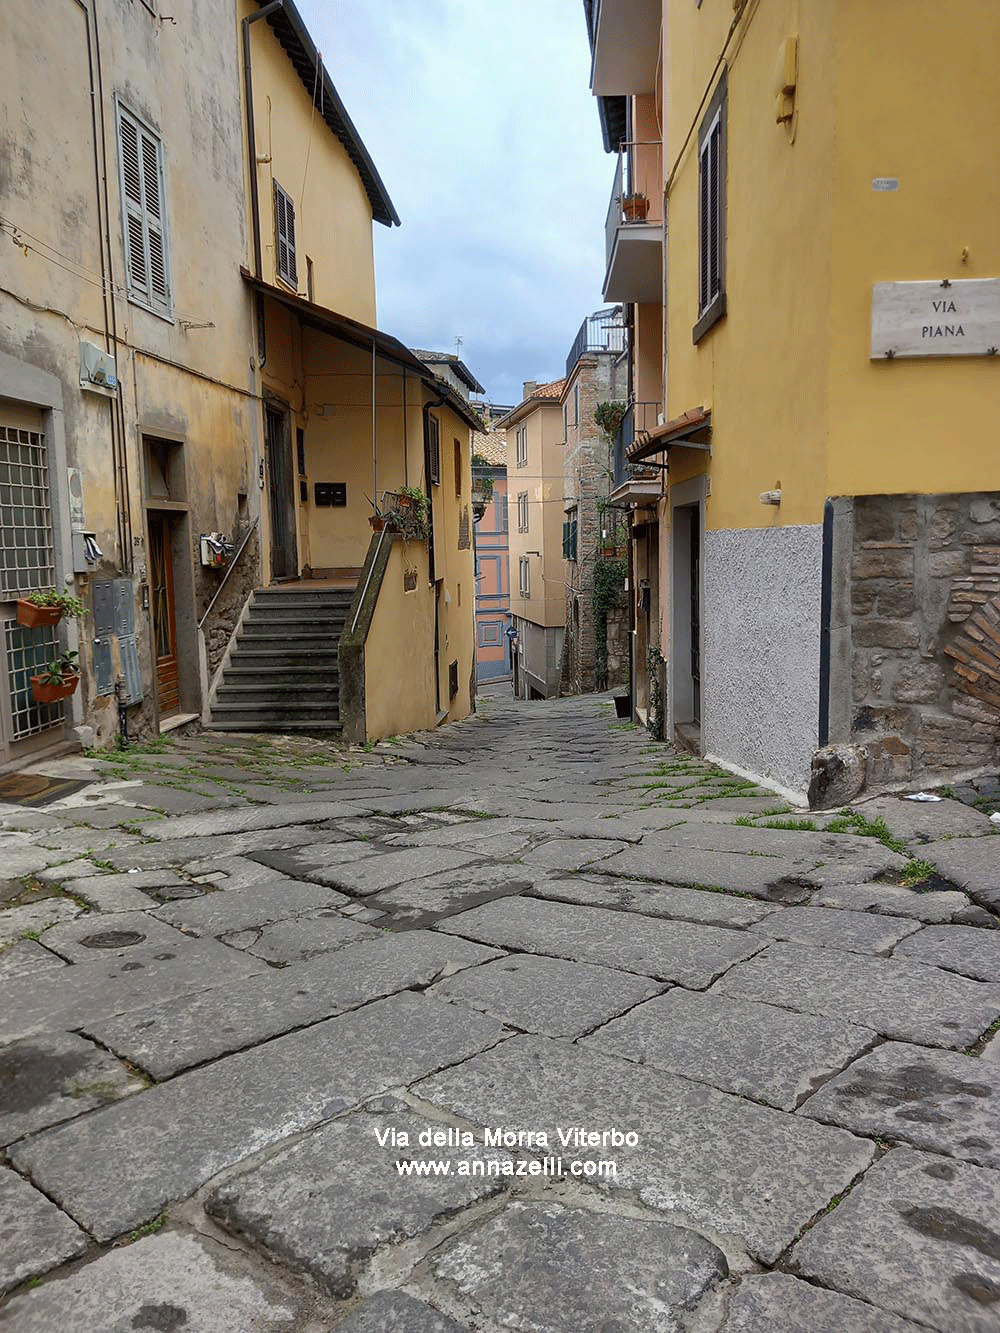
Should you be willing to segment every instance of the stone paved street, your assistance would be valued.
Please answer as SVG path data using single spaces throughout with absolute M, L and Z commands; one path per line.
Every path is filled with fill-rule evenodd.
M 952 799 L 917 806 L 894 796 L 810 817 L 766 791 L 616 723 L 609 699 L 595 696 L 524 705 L 493 695 L 475 718 L 434 733 L 345 751 L 320 740 L 198 735 L 38 767 L 89 784 L 46 807 L 0 809 L 0 1330 L 166 1330 L 170 1333 L 502 1333 L 893 1333 L 998 1329 L 1000 1313 L 1000 838 L 984 812 Z

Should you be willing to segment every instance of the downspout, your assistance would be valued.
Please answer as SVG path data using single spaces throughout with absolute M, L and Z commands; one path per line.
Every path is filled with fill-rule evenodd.
M 262 252 L 257 174 L 257 161 L 255 127 L 253 109 L 252 72 L 250 38 L 250 25 L 283 7 L 284 0 L 271 0 L 271 2 L 242 20 L 242 43 L 244 76 L 246 133 L 249 164 L 249 185 L 254 268 L 254 277 L 262 282 Z M 266 362 L 266 348 L 264 336 L 264 313 L 263 298 L 259 292 L 255 295 L 256 312 L 258 331 L 258 367 L 262 368 Z

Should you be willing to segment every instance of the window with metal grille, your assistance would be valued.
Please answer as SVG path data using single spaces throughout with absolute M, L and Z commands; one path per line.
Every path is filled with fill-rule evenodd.
M 159 136 L 117 101 L 117 120 L 128 299 L 168 318 L 172 316 L 172 306 L 166 225 L 163 150 Z
M 433 484 L 440 484 L 440 429 L 438 419 L 431 415 L 427 415 L 427 428 L 425 444 L 426 468 L 429 482 Z
M 520 492 L 517 497 L 518 530 L 521 532 L 528 532 L 529 526 L 528 492 Z
M 0 427 L 0 600 L 14 599 L 39 589 L 52 587 L 55 579 L 50 495 L 45 436 L 39 432 L 13 427 Z
M 42 673 L 60 653 L 55 626 L 29 629 L 12 620 L 4 624 L 6 666 L 10 705 L 11 739 L 18 740 L 61 725 L 63 718 L 63 703 L 39 704 L 34 700 L 30 677 Z
M 699 261 L 698 320 L 694 328 L 693 337 L 696 343 L 726 312 L 725 271 L 726 204 L 726 136 L 727 78 L 724 72 L 712 98 L 699 131 Z
M 519 561 L 519 592 L 522 597 L 530 597 L 530 561 L 525 557 L 521 557 Z
M 277 275 L 293 288 L 297 288 L 297 267 L 296 262 L 294 206 L 292 199 L 275 180 L 274 182 L 275 246 Z

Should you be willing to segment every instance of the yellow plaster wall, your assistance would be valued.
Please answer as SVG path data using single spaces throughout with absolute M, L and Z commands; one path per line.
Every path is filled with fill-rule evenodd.
M 434 644 L 434 588 L 428 580 L 427 543 L 395 540 L 365 644 L 365 708 L 367 739 L 377 739 L 435 727 Z M 407 570 L 416 570 L 416 588 L 407 593 L 403 578 Z
M 870 362 L 871 285 L 875 282 L 999 277 L 1000 273 L 1000 121 L 996 109 L 996 59 L 1000 44 L 1000 8 L 994 0 L 909 0 L 905 6 L 842 1 L 839 5 L 837 123 L 834 188 L 832 344 L 829 372 L 832 430 L 826 483 L 829 494 L 975 491 L 1000 488 L 1000 452 L 997 447 L 997 406 L 1000 401 L 1000 358 L 930 358 Z M 873 191 L 874 177 L 898 177 L 898 192 Z
M 510 500 L 509 558 L 511 575 L 511 612 L 546 628 L 565 625 L 565 566 L 562 556 L 563 492 L 563 455 L 564 451 L 562 410 L 557 399 L 534 402 L 508 428 L 508 477 Z M 519 594 L 519 559 L 530 551 L 540 552 L 539 556 L 528 556 L 530 567 L 530 596 L 526 598 Z M 517 494 L 527 491 L 528 497 L 529 530 L 526 534 L 517 530 Z M 519 467 L 516 460 L 516 433 L 521 425 L 527 427 L 527 463 Z
M 474 531 L 471 507 L 471 428 L 446 405 L 434 412 L 439 417 L 441 453 L 440 484 L 432 487 L 432 500 L 434 508 L 435 576 L 442 582 L 439 610 L 439 666 L 441 707 L 448 710 L 448 720 L 453 721 L 468 715 L 472 708 L 471 679 L 475 648 L 475 558 L 473 549 Z M 453 700 L 449 698 L 448 666 L 455 659 L 458 663 L 458 694 Z M 467 517 L 468 548 L 459 550 L 460 535 L 464 527 L 463 516 Z M 456 474 L 456 438 L 460 446 L 459 470 Z
M 828 364 L 830 340 L 833 124 L 834 7 L 786 0 L 751 5 L 729 50 L 726 286 L 729 313 L 694 346 L 691 333 L 697 319 L 698 249 L 698 108 L 732 19 L 731 7 L 668 0 L 668 98 L 666 169 L 669 173 L 692 123 L 695 127 L 679 164 L 668 202 L 668 419 L 703 404 L 713 410 L 711 495 L 706 504 L 706 527 L 720 529 L 819 522 L 826 493 L 824 467 L 828 425 Z M 781 40 L 796 33 L 800 39 L 798 114 L 794 144 L 775 118 L 774 70 Z M 678 481 L 705 468 L 701 456 L 679 457 L 675 449 L 671 462 L 671 481 Z M 781 481 L 784 497 L 780 511 L 760 505 L 757 495 Z
M 307 271 L 306 255 L 314 261 L 315 302 L 369 325 L 376 325 L 376 311 L 371 206 L 360 178 L 344 147 L 312 106 L 311 98 L 265 19 L 251 25 L 252 72 L 257 156 L 271 159 L 257 165 L 264 281 L 281 284 L 276 275 L 273 183 L 276 179 L 295 204 L 298 292 L 306 296 Z M 258 10 L 251 0 L 240 0 L 239 18 Z M 248 266 L 252 266 L 252 239 L 248 236 Z

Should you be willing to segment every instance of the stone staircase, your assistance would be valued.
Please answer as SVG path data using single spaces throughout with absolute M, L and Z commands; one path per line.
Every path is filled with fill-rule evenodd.
M 278 587 L 255 589 L 211 708 L 211 726 L 223 731 L 340 733 L 338 645 L 354 595 L 354 587 Z

